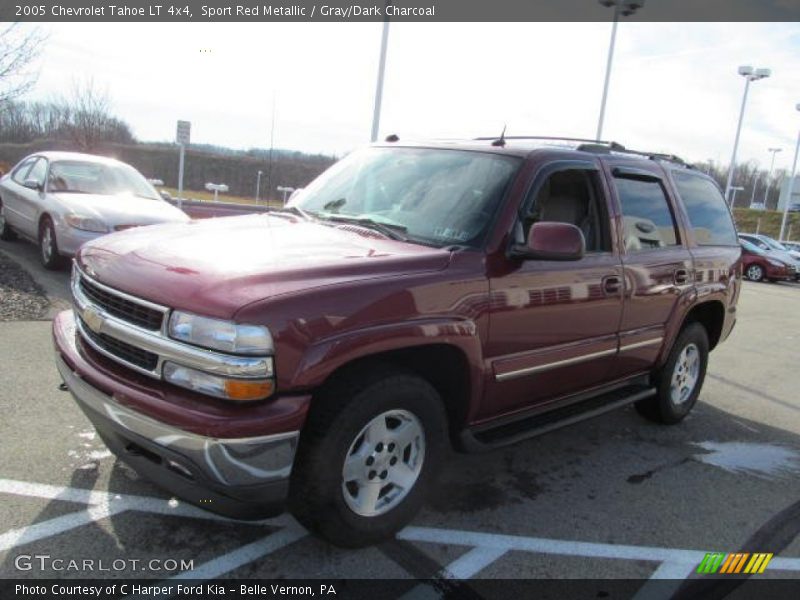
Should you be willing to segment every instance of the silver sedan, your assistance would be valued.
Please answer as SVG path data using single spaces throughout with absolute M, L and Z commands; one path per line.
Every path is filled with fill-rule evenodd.
M 0 179 L 0 239 L 12 240 L 19 236 L 39 244 L 42 264 L 49 269 L 58 269 L 66 257 L 74 255 L 83 243 L 105 234 L 137 226 L 188 221 L 187 215 L 164 200 L 148 181 L 134 168 L 117 160 L 86 154 L 66 152 L 42 152 L 25 157 L 6 175 Z

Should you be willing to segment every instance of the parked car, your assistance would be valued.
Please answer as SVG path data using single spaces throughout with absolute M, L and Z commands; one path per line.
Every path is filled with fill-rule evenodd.
M 800 242 L 793 241 L 789 241 L 781 240 L 780 243 L 790 251 L 793 252 L 800 253 Z
M 388 142 L 350 154 L 294 197 L 287 207 L 262 214 L 127 231 L 89 242 L 76 255 L 72 278 L 74 310 L 62 312 L 53 322 L 57 366 L 66 385 L 109 448 L 143 475 L 186 501 L 227 516 L 257 519 L 289 508 L 308 529 L 341 546 L 363 546 L 391 536 L 411 519 L 436 481 L 448 444 L 464 452 L 500 447 L 631 403 L 653 422 L 678 424 L 696 404 L 704 379 L 709 353 L 732 332 L 741 282 L 741 251 L 730 211 L 714 180 L 680 162 L 605 144 L 565 142 L 562 148 L 527 138 L 451 143 L 409 144 Z
M 788 212 L 800 212 L 800 202 L 792 202 L 789 206 L 788 208 Z
M 773 282 L 780 280 L 794 280 L 798 276 L 794 265 L 778 259 L 765 250 L 757 246 L 746 239 L 741 239 L 742 253 L 742 265 L 744 277 L 752 281 L 763 281 L 767 280 Z
M 26 157 L 0 180 L 0 239 L 12 240 L 19 236 L 39 244 L 41 262 L 47 269 L 57 269 L 64 263 L 63 257 L 73 256 L 82 244 L 107 233 L 144 225 L 167 223 L 184 223 L 190 219 L 187 215 L 164 200 L 138 171 L 126 164 L 110 158 L 71 152 L 41 152 Z
M 800 278 L 800 253 L 790 250 L 776 240 L 768 236 L 761 234 L 753 234 L 739 233 L 739 238 L 746 240 L 768 253 L 772 257 L 791 266 L 798 274 L 797 278 Z

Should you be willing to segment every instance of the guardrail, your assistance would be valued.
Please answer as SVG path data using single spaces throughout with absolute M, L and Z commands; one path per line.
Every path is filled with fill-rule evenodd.
M 197 219 L 240 215 L 267 212 L 271 208 L 265 205 L 245 204 L 226 202 L 205 201 L 188 199 L 184 199 L 181 204 L 181 209 L 191 217 Z M 177 207 L 178 203 L 176 198 L 166 200 Z

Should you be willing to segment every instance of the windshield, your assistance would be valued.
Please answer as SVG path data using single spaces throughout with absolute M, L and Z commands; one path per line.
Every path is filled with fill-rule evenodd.
M 505 190 L 521 161 L 517 158 L 485 153 L 467 151 L 411 148 L 369 148 L 354 153 L 330 168 L 294 198 L 290 204 L 316 217 L 334 222 L 345 220 L 373 222 L 385 231 L 390 229 L 402 233 L 403 239 L 439 246 L 480 244 Z
M 138 171 L 125 164 L 106 164 L 97 162 L 68 160 L 51 162 L 48 178 L 48 191 L 56 193 L 79 193 L 109 195 L 116 195 L 125 194 L 147 199 L 160 200 L 159 195 Z
M 759 238 L 764 242 L 773 249 L 785 252 L 787 249 L 781 244 L 775 240 L 766 236 Z
M 739 240 L 742 247 L 748 251 L 754 254 L 763 255 L 767 254 L 763 250 L 744 238 L 740 238 Z

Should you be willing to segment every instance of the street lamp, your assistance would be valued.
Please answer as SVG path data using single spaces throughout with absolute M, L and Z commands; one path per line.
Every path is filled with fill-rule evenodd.
M 770 167 L 765 183 L 764 198 L 763 202 L 766 209 L 767 200 L 770 184 L 770 178 L 772 174 L 774 166 L 775 157 L 778 152 L 783 150 L 780 148 L 768 148 L 768 152 L 772 153 L 772 159 L 771 157 Z
M 789 180 L 788 191 L 783 214 L 779 238 L 779 240 L 783 240 L 789 209 L 792 204 L 792 197 L 794 188 L 798 157 L 798 153 L 800 150 L 800 132 L 799 130 L 792 167 L 791 175 Z M 797 111 L 800 111 L 800 102 L 795 107 Z
M 614 52 L 617 27 L 620 16 L 631 16 L 644 5 L 644 0 L 599 0 L 599 3 L 606 8 L 614 7 L 614 12 L 611 36 L 608 54 L 604 85 L 596 136 L 596 140 L 601 140 L 604 122 L 605 111 Z
M 735 169 L 735 165 L 741 129 L 750 83 L 757 80 L 769 77 L 771 74 L 771 70 L 767 68 L 762 68 L 754 69 L 752 66 L 747 65 L 738 67 L 738 74 L 744 77 L 746 81 L 741 106 L 734 143 L 733 151 L 725 189 L 725 196 L 727 200 L 730 195 Z M 731 200 L 731 206 L 733 205 Z
M 259 170 L 257 172 L 257 179 L 256 194 L 255 198 L 257 204 L 260 200 L 260 182 L 263 171 Z
M 283 194 L 283 205 L 285 206 L 287 198 L 287 194 L 290 194 L 295 191 L 295 188 L 286 186 L 279 186 L 275 189 Z

